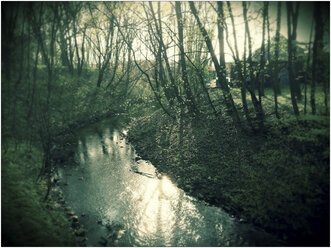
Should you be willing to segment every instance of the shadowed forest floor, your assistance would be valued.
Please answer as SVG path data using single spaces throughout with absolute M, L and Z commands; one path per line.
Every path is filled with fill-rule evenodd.
M 131 126 L 129 137 L 138 152 L 144 159 L 148 159 L 162 172 L 169 174 L 176 183 L 187 192 L 196 197 L 221 207 L 238 217 L 242 221 L 253 222 L 269 231 L 277 234 L 291 245 L 325 245 L 329 243 L 328 235 L 329 231 L 329 207 L 329 121 L 328 117 L 303 116 L 298 119 L 291 118 L 266 122 L 266 131 L 261 133 L 237 131 L 230 122 L 224 121 L 183 118 L 181 122 L 174 122 L 160 112 L 156 112 L 151 116 L 138 119 Z
M 70 229 L 70 225 L 63 210 L 50 197 L 46 202 L 44 199 L 47 189 L 47 181 L 43 179 L 37 180 L 42 162 L 42 153 L 36 148 L 27 144 L 21 144 L 17 150 L 13 142 L 5 153 L 2 149 L 2 164 L 1 169 L 2 179 L 2 214 L 2 231 L 2 246 L 76 246 L 76 241 L 74 235 Z

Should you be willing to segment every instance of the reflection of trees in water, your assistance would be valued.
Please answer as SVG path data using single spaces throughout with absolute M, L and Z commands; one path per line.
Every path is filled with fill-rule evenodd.
M 160 179 L 158 182 L 158 187 L 157 187 L 159 192 L 158 205 L 158 210 L 156 216 L 156 234 L 163 234 L 162 225 L 162 216 L 161 216 L 163 204 L 162 197 L 161 198 L 160 195 L 161 193 L 161 197 L 164 194 L 162 186 L 159 185 L 163 185 L 162 184 Z M 157 235 L 157 236 L 159 240 L 158 240 L 161 244 L 165 244 L 164 235 Z
M 108 151 L 106 146 L 103 139 L 102 141 L 101 139 L 101 142 L 103 154 L 106 154 L 104 155 L 108 154 Z
M 105 134 L 105 138 L 101 130 L 97 127 L 95 129 L 95 133 L 96 133 L 100 141 L 102 149 L 103 154 L 106 155 L 108 154 L 108 149 L 107 149 L 108 147 L 106 143 L 105 144 L 105 140 L 107 137 Z
M 114 159 L 115 161 L 116 159 L 116 149 L 112 149 L 112 154 L 111 155 Z
M 175 246 L 180 246 L 180 240 L 182 236 L 181 235 L 177 235 L 180 233 L 181 229 L 180 221 L 182 218 L 182 201 L 179 199 L 182 199 L 184 194 L 184 192 L 180 192 L 180 194 L 178 198 L 179 200 L 177 201 L 176 210 L 176 215 L 175 213 L 176 218 L 175 220 L 174 227 L 172 230 L 172 240 L 171 244 Z
M 116 130 L 113 132 L 112 139 L 115 143 L 116 142 L 118 141 L 118 133 Z
M 85 184 L 86 190 L 81 188 L 77 192 L 89 192 L 89 202 L 100 202 L 96 205 L 107 206 L 107 201 L 113 197 L 119 197 L 122 202 L 118 205 L 114 204 L 110 209 L 116 213 L 110 214 L 108 218 L 132 215 L 128 219 L 128 232 L 123 236 L 120 242 L 124 244 L 137 244 L 137 236 L 142 241 L 143 245 L 182 246 L 208 245 L 227 246 L 234 244 L 244 245 L 268 243 L 267 237 L 260 237 L 261 234 L 250 231 L 250 227 L 245 227 L 241 225 L 239 229 L 227 215 L 218 216 L 212 209 L 205 212 L 200 204 L 185 196 L 184 192 L 173 185 L 167 177 L 156 179 L 155 174 L 140 172 L 138 168 L 143 171 L 150 172 L 143 162 L 135 168 L 138 175 L 128 172 L 128 166 L 138 165 L 134 159 L 134 149 L 128 144 L 121 154 L 121 144 L 116 132 L 97 132 L 79 138 L 78 155 L 84 157 L 84 161 L 87 165 L 108 164 L 108 160 L 111 167 L 89 166 L 81 166 L 85 178 L 89 183 Z M 117 188 L 102 190 L 102 194 L 98 193 L 100 185 L 105 185 L 109 182 L 109 178 L 114 178 L 114 185 L 119 181 L 121 185 Z M 131 207 L 126 207 L 127 201 L 131 201 Z M 129 199 L 132 194 L 139 199 Z M 107 211 L 100 209 L 99 213 Z M 151 179 L 145 177 L 155 177 Z M 123 223 L 127 220 L 123 218 Z
M 177 245 L 180 238 L 179 234 L 181 228 L 179 224 L 181 219 L 182 205 L 181 201 L 177 200 L 177 203 L 174 207 L 171 203 L 171 196 L 166 193 L 164 182 L 165 178 L 156 181 L 157 183 L 153 189 L 151 193 L 147 192 L 150 190 L 151 185 L 146 184 L 145 190 L 141 193 L 141 197 L 149 196 L 143 199 L 142 203 L 139 207 L 139 211 L 141 211 L 141 215 L 139 217 L 137 221 L 145 229 L 147 236 L 151 235 L 153 236 L 147 237 L 152 239 L 155 245 Z M 183 192 L 180 192 L 179 199 L 183 196 Z M 149 229 L 153 226 L 153 230 Z
M 192 245 L 195 241 L 193 239 L 195 234 L 186 229 L 191 227 L 183 212 L 187 212 L 186 205 L 186 201 L 183 202 L 184 192 L 180 191 L 174 187 L 172 188 L 166 177 L 159 180 L 155 179 L 143 179 L 145 188 L 139 193 L 141 201 L 134 201 L 133 204 L 139 203 L 139 206 L 134 206 L 141 214 L 132 217 L 138 222 L 138 228 L 143 232 L 137 234 L 142 237 L 145 242 L 149 241 L 156 245 L 168 245 L 179 246 L 184 244 L 192 238 Z M 120 147 L 125 140 L 121 141 L 116 131 L 109 133 L 105 131 L 101 132 L 96 129 L 93 136 L 83 136 L 80 141 L 79 152 L 84 155 L 84 160 L 104 158 L 109 159 L 112 163 L 117 161 L 120 164 L 128 162 L 132 165 L 132 161 L 134 149 L 130 145 L 126 145 L 125 149 Z M 140 172 L 137 167 L 135 172 L 142 176 L 155 178 L 155 174 Z M 92 156 L 90 159 L 89 149 L 94 151 L 97 150 L 96 158 Z M 124 174 L 120 173 L 116 176 L 120 177 Z M 176 190 L 173 196 L 173 190 Z M 182 235 L 185 230 L 185 236 Z M 172 128 L 169 129 L 170 133 Z M 129 156 L 130 160 L 127 159 Z
M 83 138 L 79 140 L 79 156 L 80 160 L 82 163 L 86 163 L 86 162 L 89 158 L 87 151 L 86 139 L 85 135 Z

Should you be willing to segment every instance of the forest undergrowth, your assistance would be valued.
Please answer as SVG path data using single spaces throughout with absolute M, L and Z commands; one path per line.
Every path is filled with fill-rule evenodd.
M 1 180 L 2 186 L 2 203 L 2 220 L 2 246 L 75 246 L 76 242 L 74 234 L 71 230 L 70 225 L 64 211 L 56 201 L 50 197 L 45 202 L 44 199 L 47 189 L 47 181 L 43 178 L 38 179 L 42 162 L 43 153 L 37 148 L 28 144 L 21 144 L 17 148 L 13 142 L 9 146 L 6 151 L 2 150 L 2 161 L 1 172 L 2 176 Z

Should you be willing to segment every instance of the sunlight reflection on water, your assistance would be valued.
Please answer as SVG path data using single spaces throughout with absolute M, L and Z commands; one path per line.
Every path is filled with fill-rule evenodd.
M 165 175 L 157 178 L 155 168 L 150 162 L 142 160 L 135 161 L 136 154 L 134 148 L 125 141 L 118 130 L 111 129 L 109 125 L 93 126 L 82 131 L 79 137 L 76 158 L 79 166 L 66 168 L 66 173 L 62 173 L 63 179 L 68 185 L 63 191 L 69 203 L 78 214 L 87 213 L 88 217 L 80 218 L 81 222 L 87 227 L 88 246 L 100 246 L 100 236 L 109 237 L 109 230 L 97 222 L 101 219 L 103 223 L 121 223 L 117 234 L 119 238 L 116 245 L 121 246 L 215 246 L 234 245 L 239 246 L 245 244 L 256 245 L 260 244 L 255 239 L 242 241 L 241 233 L 254 232 L 263 237 L 264 233 L 257 231 L 250 225 L 239 224 L 221 209 L 207 205 L 188 196 L 180 189 Z

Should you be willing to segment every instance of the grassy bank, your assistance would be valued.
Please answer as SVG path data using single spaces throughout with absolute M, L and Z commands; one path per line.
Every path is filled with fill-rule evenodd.
M 180 121 L 174 122 L 160 112 L 156 112 L 152 115 L 137 120 L 132 124 L 129 136 L 137 151 L 142 157 L 151 161 L 160 171 L 168 174 L 178 185 L 191 195 L 221 207 L 234 214 L 242 221 L 253 222 L 269 231 L 277 234 L 291 245 L 329 245 L 329 121 L 327 117 L 304 116 L 298 119 L 290 118 L 265 123 L 268 129 L 264 133 L 238 132 L 230 123 L 213 120 L 184 118 Z
M 71 206 L 64 206 L 63 197 L 59 195 L 60 190 L 56 187 L 51 188 L 49 200 L 45 202 L 43 200 L 47 191 L 48 174 L 42 175 L 46 179 L 36 180 L 41 169 L 44 156 L 48 151 L 51 163 L 55 170 L 58 163 L 71 163 L 73 159 L 73 148 L 76 141 L 73 131 L 85 126 L 121 112 L 125 111 L 124 101 L 119 101 L 124 93 L 121 86 L 111 91 L 96 87 L 96 83 L 98 75 L 96 70 L 85 70 L 81 76 L 72 75 L 61 67 L 54 68 L 54 74 L 52 80 L 52 90 L 50 96 L 48 95 L 47 80 L 47 72 L 44 66 L 38 66 L 36 70 L 37 80 L 33 85 L 32 100 L 29 96 L 30 84 L 24 84 L 14 89 L 13 83 L 5 79 L 3 83 L 2 100 L 2 207 L 2 244 L 20 246 L 26 245 L 33 246 L 70 246 L 84 244 L 84 235 L 79 234 L 79 225 L 75 222 L 75 228 L 71 228 L 73 219 L 68 215 L 72 211 L 63 209 Z M 26 143 L 34 144 L 40 148 L 33 147 L 30 149 Z M 43 147 L 51 147 L 50 151 L 41 149 Z M 17 143 L 18 149 L 14 149 Z
M 75 238 L 70 228 L 70 224 L 62 208 L 51 198 L 46 201 L 44 199 L 47 189 L 46 181 L 42 179 L 37 181 L 37 179 L 42 163 L 42 153 L 37 148 L 22 144 L 16 151 L 13 144 L 10 144 L 6 152 L 2 148 L 2 164 L 1 168 L 2 182 L 2 244 L 4 246 L 76 246 Z

